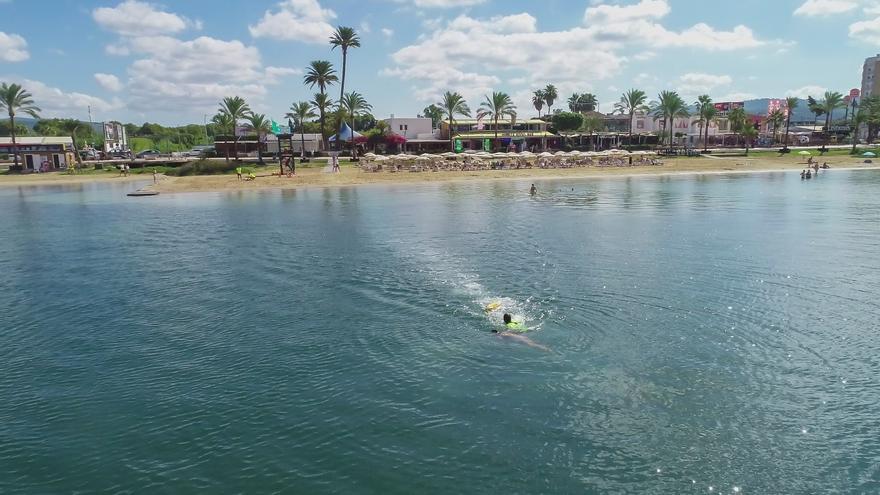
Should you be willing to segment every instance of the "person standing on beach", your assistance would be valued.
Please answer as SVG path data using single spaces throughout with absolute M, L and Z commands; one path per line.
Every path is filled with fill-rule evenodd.
M 152 172 L 154 184 L 158 183 L 157 182 L 157 170 L 154 168 Z
M 534 183 L 531 186 L 530 190 L 530 194 L 531 196 L 535 196 L 537 193 L 537 189 Z

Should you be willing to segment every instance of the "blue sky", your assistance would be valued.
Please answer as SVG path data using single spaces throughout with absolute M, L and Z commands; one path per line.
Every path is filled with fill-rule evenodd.
M 690 101 L 705 92 L 719 101 L 815 94 L 828 89 L 843 91 L 859 87 L 863 60 L 880 52 L 880 0 L 740 0 L 734 3 L 697 0 L 503 0 L 198 0 L 149 2 L 134 0 L 0 0 L 0 81 L 24 83 L 47 115 L 86 118 L 89 105 L 94 119 L 177 124 L 209 120 L 223 94 L 244 96 L 254 109 L 279 120 L 293 101 L 311 99 L 312 91 L 302 85 L 302 72 L 310 60 L 327 59 L 341 68 L 341 56 L 324 42 L 330 29 L 339 24 L 357 28 L 363 47 L 351 51 L 346 88 L 361 92 L 373 106 L 376 117 L 413 116 L 447 90 L 460 91 L 476 109 L 484 94 L 494 89 L 512 94 L 522 115 L 534 115 L 529 94 L 549 82 L 558 86 L 562 102 L 574 91 L 596 93 L 602 111 L 609 111 L 624 89 L 637 86 L 653 95 L 663 89 L 676 89 Z

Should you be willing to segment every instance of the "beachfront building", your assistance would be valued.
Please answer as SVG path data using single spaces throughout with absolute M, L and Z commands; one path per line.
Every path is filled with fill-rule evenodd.
M 539 119 L 530 119 L 520 120 L 508 119 L 499 119 L 497 133 L 498 140 L 497 147 L 507 151 L 540 150 L 545 140 L 548 147 L 556 147 L 559 142 L 559 136 L 547 131 L 548 123 Z M 454 143 L 455 151 L 474 150 L 493 150 L 495 135 L 495 121 L 487 118 L 482 120 L 472 119 L 455 119 L 452 125 L 446 120 L 440 122 L 440 139 L 448 143 L 451 135 Z
M 16 138 L 21 171 L 28 172 L 52 171 L 66 169 L 69 164 L 74 163 L 75 159 L 73 141 L 70 136 L 52 137 L 30 136 Z M 0 137 L 0 155 L 8 155 L 12 158 L 13 150 L 12 137 Z
M 448 139 L 445 140 L 441 138 L 440 130 L 433 128 L 432 119 L 419 117 L 413 118 L 409 117 L 403 118 L 392 116 L 387 119 L 383 119 L 388 126 L 390 132 L 404 138 L 406 142 L 402 144 L 403 151 L 414 153 L 447 151 L 449 144 Z

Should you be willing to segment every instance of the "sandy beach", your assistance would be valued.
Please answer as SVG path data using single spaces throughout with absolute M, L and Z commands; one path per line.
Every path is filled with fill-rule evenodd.
M 143 188 L 165 194 L 176 193 L 322 187 L 404 183 L 408 184 L 481 180 L 539 180 L 575 178 L 727 173 L 744 173 L 786 171 L 797 172 L 807 167 L 802 157 L 796 156 L 772 157 L 731 157 L 667 158 L 663 166 L 621 167 L 590 167 L 584 168 L 430 172 L 366 173 L 355 167 L 343 167 L 342 172 L 334 174 L 324 172 L 323 168 L 301 168 L 294 177 L 271 175 L 274 167 L 267 168 L 253 181 L 239 181 L 235 175 L 194 176 L 186 177 L 162 177 L 158 184 L 149 184 Z M 128 177 L 120 177 L 116 174 L 101 175 L 97 174 L 71 175 L 59 173 L 0 176 L 0 186 L 25 186 L 75 184 L 89 182 L 150 181 L 150 174 L 133 174 Z M 830 156 L 820 161 L 829 163 L 832 169 L 879 169 L 879 164 L 865 164 L 862 158 L 845 156 Z

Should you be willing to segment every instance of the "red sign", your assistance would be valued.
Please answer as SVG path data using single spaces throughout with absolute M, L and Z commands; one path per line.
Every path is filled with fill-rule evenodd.
M 720 117 L 726 116 L 728 112 L 734 109 L 740 108 L 744 108 L 744 102 L 724 102 L 720 103 L 715 103 L 714 106 Z
M 858 89 L 851 89 L 849 96 L 853 98 L 858 98 L 860 95 L 860 90 Z

